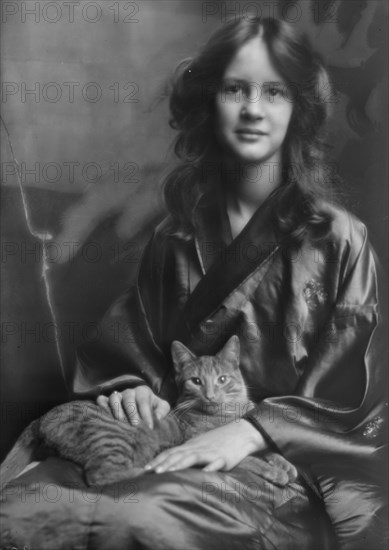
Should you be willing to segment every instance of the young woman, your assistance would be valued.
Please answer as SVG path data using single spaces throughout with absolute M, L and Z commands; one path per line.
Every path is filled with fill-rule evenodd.
M 383 327 L 377 265 L 364 225 L 345 210 L 333 204 L 323 156 L 322 133 L 327 116 L 329 84 L 325 69 L 305 37 L 284 22 L 266 19 L 232 21 L 216 32 L 197 56 L 182 63 L 176 72 L 171 98 L 172 125 L 178 131 L 175 149 L 179 162 L 164 182 L 168 216 L 155 230 L 144 252 L 136 284 L 114 304 L 101 323 L 102 341 L 79 350 L 73 390 L 76 396 L 96 396 L 99 404 L 132 423 L 165 417 L 175 400 L 170 350 L 172 340 L 180 340 L 197 355 L 214 355 L 234 333 L 240 337 L 242 372 L 256 407 L 241 420 L 209 432 L 158 456 L 147 468 L 158 475 L 146 474 L 135 479 L 132 504 L 124 505 L 127 488 L 114 495 L 108 489 L 87 504 L 79 488 L 65 512 L 58 503 L 50 507 L 51 526 L 66 516 L 68 538 L 56 539 L 58 549 L 70 542 L 95 548 L 191 549 L 294 548 L 301 550 L 383 548 L 383 510 L 381 458 L 386 417 Z M 263 480 L 258 451 L 274 448 L 297 466 L 301 476 L 285 489 Z M 61 486 L 82 484 L 80 470 L 65 461 L 53 459 L 21 477 L 26 482 L 51 479 Z

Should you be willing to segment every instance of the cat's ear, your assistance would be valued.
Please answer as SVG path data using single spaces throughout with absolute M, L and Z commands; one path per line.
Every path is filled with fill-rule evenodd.
M 220 352 L 218 352 L 217 357 L 224 363 L 228 363 L 235 368 L 239 368 L 240 350 L 240 343 L 239 339 L 237 335 L 233 335 L 227 342 Z
M 174 367 L 177 372 L 181 371 L 183 364 L 197 358 L 185 345 L 178 341 L 173 341 L 171 345 L 171 351 Z

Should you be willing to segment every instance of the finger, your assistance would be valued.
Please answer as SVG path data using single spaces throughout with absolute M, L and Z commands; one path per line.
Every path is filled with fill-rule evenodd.
M 122 405 L 128 421 L 131 425 L 135 425 L 139 424 L 140 419 L 138 410 L 135 399 L 135 393 L 134 389 L 130 389 L 124 391 L 122 395 Z
M 162 473 L 168 471 L 172 471 L 184 469 L 197 465 L 206 465 L 216 461 L 215 453 L 210 453 L 206 451 L 195 451 L 182 447 L 182 451 L 178 446 L 174 453 L 168 456 L 154 468 L 156 473 Z M 224 458 L 223 463 L 224 465 Z
M 108 397 L 104 395 L 99 395 L 96 400 L 96 402 L 99 406 L 105 410 L 110 413 L 111 412 L 110 409 L 108 402 Z
M 156 416 L 158 420 L 161 420 L 167 416 L 170 411 L 170 406 L 168 402 L 159 398 L 157 398 L 154 403 L 154 411 Z
M 145 465 L 145 469 L 148 470 L 152 470 L 159 466 L 160 465 L 172 455 L 180 447 L 174 447 L 174 448 L 164 451 L 161 453 L 147 464 Z
M 141 394 L 140 396 L 137 396 L 137 406 L 139 413 L 140 418 L 153 430 L 153 426 L 152 409 L 150 395 L 146 396 Z
M 209 472 L 217 471 L 222 470 L 226 468 L 226 463 L 224 457 L 220 457 L 215 460 L 211 462 L 206 466 L 203 469 L 204 471 Z
M 121 402 L 122 402 L 122 396 L 120 392 L 115 391 L 109 396 L 108 403 L 114 417 L 114 418 L 120 421 L 124 420 L 125 417 L 123 409 Z
M 155 468 L 155 472 L 159 474 L 164 472 L 180 470 L 188 468 L 197 464 L 203 464 L 207 462 L 206 457 L 202 457 L 197 453 L 178 452 L 166 459 L 163 463 L 159 465 Z

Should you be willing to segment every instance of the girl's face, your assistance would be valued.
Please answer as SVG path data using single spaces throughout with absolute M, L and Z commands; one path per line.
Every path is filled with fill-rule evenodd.
M 292 114 L 293 106 L 291 101 L 286 95 L 286 83 L 273 66 L 270 59 L 267 47 L 260 37 L 256 37 L 240 48 L 225 71 L 221 87 L 216 97 L 215 129 L 217 138 L 226 153 L 233 156 L 242 163 L 274 163 L 281 162 L 281 150 Z

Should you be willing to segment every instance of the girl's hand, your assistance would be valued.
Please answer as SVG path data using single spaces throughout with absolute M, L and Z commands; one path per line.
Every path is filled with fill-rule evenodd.
M 240 422 L 233 422 L 200 435 L 181 445 L 165 451 L 160 454 L 145 467 L 146 470 L 153 470 L 157 473 L 179 470 L 198 465 L 204 465 L 203 471 L 230 470 L 250 454 L 264 449 L 268 446 L 261 434 L 246 420 L 241 419 Z
M 170 412 L 170 406 L 168 402 L 156 396 L 152 390 L 147 385 L 142 385 L 137 387 L 125 390 L 121 392 L 114 391 L 109 397 L 101 395 L 97 397 L 97 404 L 109 412 L 118 420 L 127 420 L 132 425 L 137 425 L 140 420 L 144 420 L 150 428 L 153 428 L 153 419 L 154 415 L 159 421 Z

